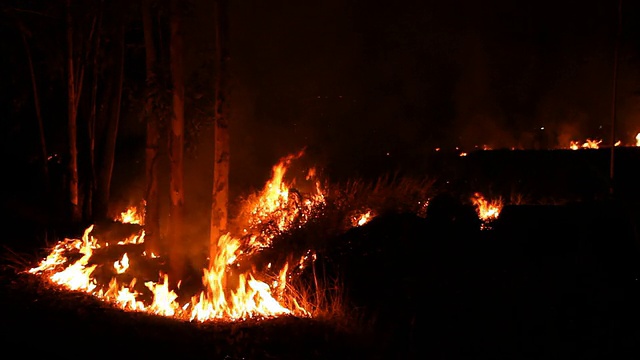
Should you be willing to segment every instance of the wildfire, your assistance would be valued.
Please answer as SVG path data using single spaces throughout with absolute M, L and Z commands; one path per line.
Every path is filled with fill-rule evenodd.
M 640 146 L 640 131 L 636 136 L 635 138 L 636 140 L 636 146 Z
M 476 192 L 471 199 L 472 202 L 476 208 L 479 217 L 483 222 L 483 228 L 486 228 L 487 224 L 497 219 L 502 209 L 503 205 L 503 201 L 499 199 L 492 200 L 490 201 L 484 198 L 482 194 Z
M 138 224 L 142 225 L 144 222 L 143 215 L 139 213 L 136 207 L 131 207 L 126 210 L 127 211 L 121 212 L 120 216 L 114 220 L 119 221 L 123 223 Z
M 350 217 L 351 221 L 351 225 L 354 227 L 362 226 L 370 221 L 375 216 L 372 212 L 372 210 L 368 210 L 365 212 L 356 212 L 355 214 Z
M 300 152 L 281 159 L 272 169 L 272 177 L 266 184 L 261 192 L 250 197 L 245 201 L 240 217 L 245 219 L 246 228 L 242 229 L 244 233 L 258 233 L 259 235 L 254 236 L 250 244 L 254 248 L 262 248 L 270 246 L 274 237 L 296 227 L 301 227 L 310 219 L 317 215 L 325 204 L 325 196 L 320 182 L 316 177 L 316 173 L 314 168 L 309 169 L 305 180 L 313 182 L 313 187 L 307 194 L 295 189 L 296 178 L 287 183 L 285 177 L 288 168 L 292 161 L 302 156 L 304 152 Z
M 175 292 L 181 289 L 170 289 L 168 275 L 160 272 L 157 280 L 144 279 L 136 270 L 144 267 L 158 257 L 153 254 L 147 255 L 141 245 L 144 241 L 144 230 L 118 243 L 123 250 L 98 239 L 92 235 L 95 226 L 90 226 L 85 230 L 81 239 L 66 239 L 56 244 L 46 258 L 27 272 L 44 276 L 52 282 L 71 290 L 86 292 L 126 310 L 144 312 L 186 320 L 203 322 L 214 319 L 231 320 L 282 315 L 309 316 L 309 312 L 299 305 L 297 299 L 286 292 L 287 282 L 291 277 L 290 265 L 286 263 L 276 276 L 271 276 L 270 284 L 259 279 L 268 279 L 268 275 L 259 273 L 254 269 L 241 273 L 235 273 L 239 256 L 247 253 L 247 249 L 269 246 L 277 233 L 305 223 L 324 202 L 324 197 L 316 180 L 314 192 L 306 196 L 290 187 L 295 183 L 285 183 L 284 176 L 291 161 L 299 157 L 301 153 L 283 158 L 273 169 L 273 175 L 260 193 L 250 198 L 244 205 L 251 216 L 246 220 L 249 228 L 242 237 L 232 236 L 229 232 L 218 239 L 218 250 L 210 268 L 203 269 L 202 290 L 189 297 L 187 301 Z M 138 224 L 143 223 L 143 219 L 134 207 L 120 214 L 117 221 Z M 295 264 L 302 268 L 309 258 L 316 258 L 309 252 Z M 314 180 L 315 174 L 312 169 L 306 180 Z M 248 231 L 258 231 L 247 236 Z
M 570 144 L 569 148 L 573 150 L 577 150 L 581 148 L 584 149 L 598 149 L 600 145 L 602 142 L 602 140 L 587 139 L 584 143 L 580 144 L 579 142 L 575 141 L 571 141 Z

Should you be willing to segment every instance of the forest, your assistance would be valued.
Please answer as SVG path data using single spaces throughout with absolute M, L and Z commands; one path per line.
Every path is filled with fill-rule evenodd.
M 640 155 L 640 124 L 637 119 L 638 56 L 638 4 L 539 2 L 520 6 L 501 0 L 483 3 L 404 0 L 382 7 L 358 0 L 315 3 L 209 0 L 6 0 L 0 5 L 1 63 L 0 108 L 3 164 L 2 209 L 5 215 L 0 268 L 0 305 L 6 344 L 37 355 L 85 356 L 109 346 L 132 357 L 169 356 L 230 359 L 405 359 L 430 357 L 446 359 L 637 358 L 640 287 L 639 190 L 635 174 Z

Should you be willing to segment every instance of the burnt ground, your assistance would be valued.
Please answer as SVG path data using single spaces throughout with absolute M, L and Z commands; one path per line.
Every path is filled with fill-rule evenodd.
M 70 358 L 92 356 L 150 357 L 159 355 L 188 358 L 251 359 L 573 359 L 640 359 L 640 208 L 632 196 L 607 199 L 594 198 L 549 205 L 508 205 L 488 230 L 480 230 L 476 219 L 448 198 L 431 205 L 425 219 L 414 214 L 388 214 L 327 240 L 327 245 L 319 254 L 316 270 L 340 276 L 351 309 L 361 317 L 349 330 L 330 321 L 289 318 L 228 324 L 194 324 L 113 309 L 87 295 L 63 292 L 16 270 L 43 255 L 31 245 L 45 242 L 33 223 L 11 219 L 7 224 L 6 250 L 0 277 L 1 341 L 5 349 L 11 349 L 24 356 L 61 355 Z

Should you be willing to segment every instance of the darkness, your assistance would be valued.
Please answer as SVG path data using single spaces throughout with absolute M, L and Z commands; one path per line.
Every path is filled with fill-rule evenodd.
M 610 137 L 613 64 L 617 10 L 616 2 L 510 2 L 506 1 L 472 2 L 399 1 L 384 7 L 374 7 L 366 2 L 324 2 L 314 5 L 293 5 L 280 2 L 235 9 L 233 60 L 238 82 L 237 96 L 247 101 L 238 114 L 236 124 L 265 126 L 258 134 L 277 130 L 280 146 L 295 148 L 301 145 L 317 146 L 332 157 L 353 165 L 372 157 L 377 161 L 388 153 L 398 159 L 431 151 L 436 147 L 475 146 L 531 148 L 537 132 L 544 126 L 551 145 L 564 145 L 564 138 Z M 617 108 L 618 122 L 616 137 L 629 143 L 639 129 L 635 97 L 637 89 L 637 45 L 636 5 L 625 2 L 623 9 Z M 271 138 L 259 135 L 250 138 L 258 149 L 274 148 Z
M 234 1 L 229 12 L 232 84 L 230 89 L 232 152 L 231 182 L 237 194 L 265 183 L 272 165 L 284 156 L 306 147 L 309 161 L 337 177 L 370 176 L 397 168 L 420 169 L 422 161 L 436 149 L 472 149 L 485 144 L 492 148 L 516 148 L 565 147 L 571 139 L 599 138 L 611 142 L 612 90 L 618 7 L 617 1 L 423 1 L 401 0 L 379 6 L 362 0 L 309 2 L 279 1 Z M 65 152 L 66 105 L 64 75 L 65 48 L 61 2 L 8 1 L 2 11 L 1 105 L 3 157 L 9 157 L 21 174 L 15 182 L 31 181 L 40 155 L 30 76 L 15 16 L 25 24 L 35 63 L 50 155 Z M 144 135 L 140 112 L 144 73 L 144 46 L 137 6 L 123 1 L 122 10 L 131 14 L 127 30 L 126 81 L 115 180 L 128 188 L 113 195 L 127 202 L 141 190 Z M 640 130 L 638 100 L 640 27 L 637 2 L 622 1 L 622 10 L 617 83 L 615 138 L 630 145 Z M 185 22 L 185 64 L 189 94 L 193 95 L 211 79 L 207 61 L 213 42 L 211 1 L 189 1 Z M 210 192 L 212 128 L 204 126 L 190 132 L 186 170 L 194 200 Z M 187 107 L 188 121 L 195 111 Z

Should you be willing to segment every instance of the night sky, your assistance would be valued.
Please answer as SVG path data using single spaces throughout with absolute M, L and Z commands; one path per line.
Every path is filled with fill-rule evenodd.
M 564 146 L 572 139 L 601 138 L 609 143 L 618 2 L 613 0 L 588 1 L 462 1 L 427 1 L 401 0 L 378 5 L 364 0 L 291 1 L 245 1 L 234 1 L 230 11 L 232 178 L 245 184 L 261 184 L 278 158 L 306 147 L 311 160 L 330 165 L 338 171 L 357 173 L 360 168 L 386 161 L 418 160 L 438 147 L 445 149 L 459 146 L 464 149 L 486 144 L 493 148 L 532 148 L 539 145 L 541 137 L 550 146 Z M 35 123 L 35 115 L 30 107 L 30 80 L 21 41 L 9 15 L 3 14 L 2 106 L 2 116 L 10 121 L 3 126 L 4 151 L 15 152 L 14 142 L 20 142 L 27 152 L 37 146 L 37 136 L 26 123 Z M 640 129 L 640 111 L 638 107 L 640 28 L 637 1 L 623 1 L 618 69 L 617 106 L 617 138 L 629 144 Z M 210 1 L 193 1 L 185 25 L 186 70 L 189 78 L 197 75 L 203 64 L 198 55 L 212 47 L 213 33 Z M 46 48 L 35 48 L 39 66 L 63 67 L 64 41 L 48 41 L 44 23 L 56 24 L 27 11 L 19 14 L 31 28 L 32 44 L 47 44 Z M 130 82 L 144 80 L 142 37 L 133 20 L 129 38 L 127 75 Z M 65 123 L 65 103 L 46 99 L 49 93 L 65 94 L 64 83 L 42 83 L 45 121 Z M 123 118 L 121 144 L 142 144 L 141 123 Z M 198 140 L 199 158 L 208 165 L 212 137 L 205 128 Z M 11 1 L 17 7 L 39 9 L 39 2 Z M 53 137 L 63 127 L 48 126 Z M 141 87 L 130 86 L 128 92 L 140 91 Z M 202 170 L 202 163 L 193 166 L 195 171 Z M 130 152 L 126 152 L 125 160 L 131 160 Z

